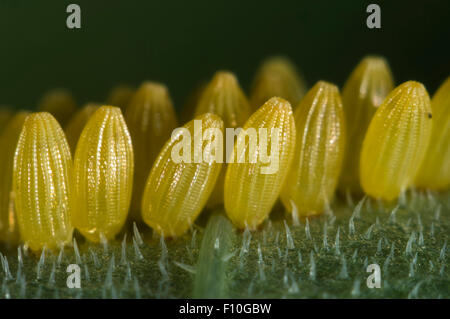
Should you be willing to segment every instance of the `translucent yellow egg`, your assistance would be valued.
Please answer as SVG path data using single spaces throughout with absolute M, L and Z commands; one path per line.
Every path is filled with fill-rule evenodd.
M 131 198 L 134 166 L 131 138 L 120 109 L 112 106 L 102 106 L 92 115 L 82 132 L 77 145 L 74 160 L 74 203 L 73 224 L 89 241 L 98 242 L 103 239 L 112 239 L 121 229 L 127 217 Z
M 286 58 L 282 57 L 272 57 L 263 62 L 258 71 L 253 82 L 250 94 L 250 99 L 252 107 L 255 109 L 259 107 L 272 97 L 280 97 L 285 99 L 295 107 L 306 92 L 306 86 L 304 81 L 298 73 L 293 63 Z
M 242 127 L 251 114 L 251 109 L 246 96 L 240 87 L 237 79 L 234 74 L 226 71 L 219 71 L 214 76 L 212 80 L 204 90 L 202 95 L 199 100 L 196 111 L 196 116 L 206 113 L 211 113 L 216 114 L 221 117 L 224 122 L 225 128 L 233 128 Z M 211 208 L 223 203 L 224 183 L 225 178 L 226 166 L 224 166 L 214 189 L 206 206 Z M 226 150 L 224 149 L 224 155 Z M 226 145 L 226 140 L 224 146 Z
M 41 99 L 38 105 L 38 110 L 51 113 L 56 119 L 62 127 L 64 127 L 76 111 L 76 105 L 75 101 L 73 97 L 69 91 L 64 89 L 55 89 L 46 93 Z
M 221 161 L 220 147 L 212 148 L 220 139 L 219 135 L 223 135 L 223 122 L 217 115 L 206 113 L 197 117 L 175 132 L 172 137 L 164 146 L 158 156 L 148 177 L 142 203 L 142 216 L 145 223 L 154 229 L 157 233 L 166 237 L 177 237 L 183 235 L 191 226 L 205 205 L 213 189 L 219 175 L 222 165 Z M 201 127 L 201 131 L 195 128 Z M 201 142 L 195 143 L 196 139 Z
M 450 77 L 443 83 L 432 98 L 431 103 L 433 123 L 430 141 L 425 157 L 416 179 L 416 185 L 420 187 L 438 190 L 447 189 L 450 185 Z
M 360 161 L 360 179 L 363 190 L 372 197 L 389 201 L 395 199 L 413 183 L 421 163 L 426 153 L 432 126 L 432 116 L 429 96 L 424 86 L 420 83 L 413 81 L 408 81 L 395 88 L 386 98 L 376 112 L 370 124 L 363 142 Z
M 295 206 L 300 216 L 310 216 L 322 213 L 327 205 L 332 201 L 341 170 L 346 139 L 345 134 L 345 123 L 343 107 L 338 88 L 334 85 L 320 80 L 306 95 L 300 103 L 295 112 L 296 130 L 297 134 L 295 155 L 281 195 L 282 201 L 287 210 L 291 212 Z
M 70 200 L 72 193 L 72 160 L 69 147 L 62 129 L 53 116 L 45 112 L 30 114 L 24 123 L 15 152 L 13 174 L 13 184 L 14 200 L 21 239 L 33 250 L 39 250 L 43 248 L 54 249 L 60 246 L 71 242 L 72 236 L 71 212 L 73 212 Z
M 19 112 L 9 121 L 0 137 L 0 166 L 0 240 L 12 244 L 17 244 L 19 241 L 19 233 L 17 219 L 14 202 L 14 195 L 12 183 L 14 156 L 20 134 L 26 118 L 29 114 L 28 112 Z
M 293 113 L 290 103 L 282 98 L 274 97 L 269 100 L 263 105 L 248 119 L 238 137 L 229 161 L 225 178 L 224 202 L 227 215 L 238 228 L 248 228 L 253 230 L 267 218 L 279 195 L 283 184 L 288 173 L 295 149 L 295 141 L 296 133 Z
M 359 161 L 363 140 L 370 122 L 375 112 L 387 95 L 391 92 L 394 87 L 392 75 L 386 60 L 384 58 L 375 56 L 368 56 L 362 60 L 351 74 L 344 86 L 342 93 L 342 98 L 346 122 L 347 138 L 346 149 L 344 153 L 344 160 L 342 172 L 340 176 L 339 187 L 340 191 L 345 194 L 347 192 L 361 194 L 362 190 L 360 185 L 359 170 Z
M 139 88 L 131 100 L 125 112 L 125 117 L 131 136 L 134 150 L 135 168 L 133 192 L 131 208 L 133 219 L 141 220 L 141 208 L 142 196 L 147 178 L 154 161 L 165 143 L 170 137 L 173 131 L 177 126 L 177 121 L 173 104 L 168 91 L 164 85 L 152 82 L 145 82 Z

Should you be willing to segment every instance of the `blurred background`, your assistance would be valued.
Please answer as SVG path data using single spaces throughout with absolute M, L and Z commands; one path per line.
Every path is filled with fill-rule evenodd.
M 227 69 L 236 73 L 243 87 L 248 89 L 256 69 L 263 59 L 272 55 L 285 55 L 295 63 L 310 86 L 320 79 L 331 81 L 342 86 L 346 78 L 362 57 L 368 54 L 381 54 L 389 60 L 397 84 L 410 79 L 423 82 L 431 94 L 450 73 L 450 1 L 282 1 L 257 1 L 213 0 L 173 1 L 39 0 L 0 0 L 0 36 L 2 45 L 0 51 L 0 103 L 20 108 L 34 108 L 44 92 L 52 88 L 61 87 L 71 90 L 79 104 L 89 101 L 104 101 L 112 86 L 123 83 L 135 86 L 147 79 L 166 83 L 178 109 L 186 97 L 201 81 L 206 80 L 218 69 Z M 381 5 L 381 29 L 367 29 L 366 24 L 366 8 L 371 2 Z M 67 29 L 66 24 L 66 8 L 71 2 L 81 6 L 81 29 Z

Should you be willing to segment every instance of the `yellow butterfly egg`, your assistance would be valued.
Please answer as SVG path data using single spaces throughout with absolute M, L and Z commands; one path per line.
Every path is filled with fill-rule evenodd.
M 262 106 L 249 118 L 240 132 L 228 163 L 225 180 L 224 200 L 226 213 L 233 223 L 239 228 L 248 228 L 253 230 L 267 218 L 279 195 L 289 169 L 295 150 L 295 140 L 296 132 L 292 109 L 289 102 L 279 97 L 273 97 Z
M 306 86 L 304 81 L 297 71 L 293 63 L 286 58 L 282 57 L 273 57 L 263 62 L 258 71 L 253 82 L 250 97 L 251 104 L 255 109 L 261 106 L 269 99 L 275 96 L 283 98 L 290 102 L 290 104 L 296 106 L 306 91 Z
M 76 110 L 76 104 L 74 99 L 70 92 L 64 89 L 55 89 L 46 93 L 41 99 L 38 105 L 38 109 L 43 112 L 49 112 L 56 118 L 60 125 L 64 127 L 70 119 Z
M 107 98 L 106 103 L 109 105 L 115 106 L 120 108 L 124 113 L 135 92 L 135 90 L 131 87 L 127 85 L 123 85 L 118 85 L 112 89 Z
M 295 155 L 281 195 L 282 202 L 289 212 L 296 208 L 300 217 L 321 214 L 333 198 L 341 170 L 346 139 L 345 134 L 345 121 L 342 103 L 338 88 L 334 85 L 320 80 L 304 97 L 295 111 L 296 128 L 297 134 Z
M 13 117 L 5 128 L 0 137 L 0 192 L 0 240 L 12 244 L 17 244 L 19 240 L 19 235 L 17 219 L 14 204 L 14 194 L 12 186 L 12 181 L 14 156 L 18 140 L 25 120 L 29 113 L 27 112 L 20 112 L 13 116 Z
M 166 237 L 177 237 L 183 235 L 191 226 L 205 205 L 213 189 L 221 170 L 222 164 L 222 149 L 223 121 L 216 115 L 207 113 L 199 116 L 174 132 L 171 139 L 166 143 L 157 158 L 152 168 L 147 181 L 142 204 L 142 216 L 145 223 L 154 229 L 157 233 Z
M 204 91 L 199 101 L 196 111 L 196 116 L 206 113 L 211 113 L 216 114 L 221 117 L 224 122 L 225 128 L 233 128 L 242 127 L 250 115 L 251 111 L 249 103 L 234 74 L 224 71 L 218 71 L 215 75 Z M 208 201 L 207 207 L 211 208 L 223 203 L 224 184 L 226 167 L 223 167 L 215 188 Z M 226 145 L 226 140 L 224 146 Z
M 360 185 L 359 170 L 359 162 L 361 149 L 364 137 L 370 122 L 377 109 L 388 94 L 394 87 L 392 75 L 388 65 L 384 58 L 375 56 L 368 56 L 362 60 L 351 74 L 344 86 L 342 93 L 342 98 L 346 122 L 347 140 L 342 172 L 339 183 L 339 188 L 342 193 L 362 193 L 362 189 Z
M 360 179 L 363 190 L 372 197 L 389 201 L 396 198 L 412 184 L 417 174 L 420 165 L 425 155 L 430 138 L 432 119 L 429 96 L 424 86 L 420 83 L 413 81 L 408 81 L 395 88 L 386 98 L 376 112 L 370 124 L 363 142 L 360 161 Z
M 433 123 L 430 142 L 416 180 L 416 185 L 420 187 L 438 190 L 447 189 L 450 185 L 450 77 L 448 77 L 440 87 L 431 100 Z
M 131 208 L 134 218 L 139 220 L 141 216 L 140 211 L 143 193 L 148 175 L 153 163 L 164 144 L 170 137 L 173 131 L 177 126 L 177 121 L 173 104 L 168 91 L 164 85 L 158 83 L 148 82 L 144 82 L 136 92 L 126 110 L 125 117 L 131 135 L 134 151 L 135 167 L 134 184 Z
M 30 114 L 25 121 L 17 145 L 14 158 L 13 173 L 13 184 L 14 200 L 21 239 L 34 251 L 44 248 L 53 249 L 71 242 L 72 234 L 71 214 L 72 210 L 70 199 L 72 194 L 72 160 L 69 147 L 62 129 L 54 117 L 46 112 Z
M 92 115 L 100 106 L 99 104 L 95 103 L 87 103 L 77 112 L 72 117 L 67 124 L 64 129 L 72 154 L 74 154 L 78 140 L 84 127 L 89 119 Z
M 112 106 L 102 106 L 92 115 L 82 132 L 76 148 L 74 163 L 74 203 L 73 224 L 89 241 L 98 242 L 103 239 L 112 239 L 121 229 L 127 217 L 131 197 L 133 178 L 133 152 L 131 138 L 120 109 Z

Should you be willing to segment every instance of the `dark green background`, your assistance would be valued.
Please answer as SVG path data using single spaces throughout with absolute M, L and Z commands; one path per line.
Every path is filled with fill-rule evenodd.
M 119 83 L 137 84 L 146 79 L 165 82 L 172 93 L 177 107 L 181 105 L 186 95 L 200 81 L 208 78 L 216 69 L 229 69 L 236 72 L 244 87 L 248 87 L 255 70 L 262 59 L 273 54 L 286 54 L 298 65 L 310 85 L 321 78 L 342 85 L 351 70 L 362 56 L 371 53 L 382 54 L 389 59 L 397 83 L 411 79 L 423 81 L 431 94 L 450 72 L 450 1 L 219 1 L 208 0 L 196 1 L 143 1 L 63 0 L 47 1 L 0 0 L 0 35 L 1 39 L 0 60 L 0 103 L 32 108 L 44 91 L 56 87 L 66 87 L 73 91 L 79 103 L 89 100 L 102 101 L 112 86 Z M 382 11 L 382 30 L 371 30 L 366 27 L 366 6 L 372 2 L 380 4 Z M 82 29 L 70 30 L 66 28 L 66 6 L 70 3 L 80 4 L 82 12 Z

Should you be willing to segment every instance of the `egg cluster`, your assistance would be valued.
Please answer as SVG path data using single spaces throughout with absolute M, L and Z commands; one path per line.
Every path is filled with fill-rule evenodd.
M 179 123 L 167 88 L 160 83 L 144 82 L 137 90 L 124 86 L 114 88 L 105 105 L 90 102 L 77 111 L 74 100 L 67 91 L 59 90 L 48 93 L 39 104 L 39 112 L 0 113 L 0 240 L 15 243 L 22 241 L 33 250 L 52 249 L 70 243 L 74 227 L 89 241 L 96 242 L 112 239 L 123 227 L 127 219 L 143 221 L 163 237 L 179 237 L 187 231 L 204 208 L 223 206 L 228 217 L 237 228 L 254 230 L 267 218 L 278 199 L 295 218 L 321 214 L 328 208 L 336 193 L 366 195 L 379 200 L 393 201 L 409 188 L 444 190 L 450 186 L 450 78 L 446 79 L 431 101 L 425 88 L 420 82 L 408 81 L 394 88 L 394 82 L 387 62 L 382 57 L 368 56 L 359 63 L 343 87 L 342 95 L 336 85 L 320 80 L 308 92 L 304 82 L 290 62 L 283 58 L 273 58 L 265 61 L 256 75 L 248 99 L 232 72 L 220 71 L 194 94 L 182 112 L 183 130 L 177 129 Z M 223 133 L 229 128 L 243 128 L 233 138 L 232 154 L 223 153 L 224 161 L 175 162 L 172 154 L 179 151 L 177 142 L 186 136 L 181 132 L 188 132 L 188 144 L 195 152 L 196 124 L 200 120 L 203 130 L 216 129 Z M 262 149 L 261 144 L 251 145 L 246 132 L 251 128 L 278 132 L 269 138 L 277 141 L 278 149 Z M 261 169 L 268 165 L 258 156 L 270 152 L 277 152 L 275 173 L 263 173 Z M 252 161 L 226 161 L 239 156 L 238 146 L 243 146 L 245 157 L 259 159 Z M 211 151 L 211 145 L 206 143 L 199 146 L 200 151 Z

